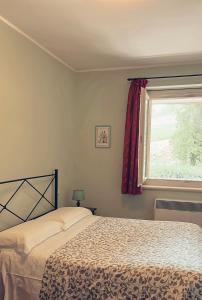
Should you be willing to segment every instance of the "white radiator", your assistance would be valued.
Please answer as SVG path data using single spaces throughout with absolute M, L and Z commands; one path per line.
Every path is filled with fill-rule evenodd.
M 165 199 L 156 199 L 155 201 L 154 214 L 154 219 L 157 220 L 177 221 L 188 222 L 194 223 L 200 225 L 202 228 L 202 202 L 200 201 L 177 200 Z

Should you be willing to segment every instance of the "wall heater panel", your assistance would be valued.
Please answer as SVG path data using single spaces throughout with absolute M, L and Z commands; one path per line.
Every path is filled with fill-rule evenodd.
M 202 228 L 202 201 L 181 200 L 163 199 L 156 199 L 155 201 L 154 214 L 154 219 L 157 220 L 177 221 L 194 223 L 200 225 Z

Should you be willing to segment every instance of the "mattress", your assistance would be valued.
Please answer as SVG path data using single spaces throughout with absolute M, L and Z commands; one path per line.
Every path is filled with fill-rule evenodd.
M 185 299 L 202 299 L 202 232 L 199 226 L 187 223 L 109 218 L 94 216 L 87 216 L 66 230 L 56 234 L 36 247 L 25 257 L 20 256 L 13 250 L 2 250 L 0 255 L 2 294 L 1 299 L 9 300 L 68 299 L 93 299 Z
M 46 261 L 51 254 L 57 249 L 65 243 L 74 238 L 78 233 L 82 231 L 87 227 L 94 223 L 98 217 L 96 216 L 92 217 L 90 216 L 85 218 L 84 218 L 72 226 L 68 229 L 57 234 L 51 237 L 33 249 L 29 255 L 25 257 L 23 257 L 18 254 L 13 250 L 0 250 L 0 300 L 38 300 L 41 287 L 42 279 Z

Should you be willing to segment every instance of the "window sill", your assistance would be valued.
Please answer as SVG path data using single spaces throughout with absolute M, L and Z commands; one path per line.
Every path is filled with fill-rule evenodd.
M 161 186 L 147 185 L 143 184 L 142 187 L 145 190 L 169 190 L 174 191 L 191 192 L 197 192 L 201 193 L 202 192 L 202 188 L 190 187 L 182 187 L 166 186 Z

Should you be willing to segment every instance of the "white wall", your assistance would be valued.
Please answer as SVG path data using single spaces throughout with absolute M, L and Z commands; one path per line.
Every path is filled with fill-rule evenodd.
M 128 88 L 127 77 L 132 76 L 168 75 L 185 73 L 202 73 L 202 65 L 174 67 L 167 67 L 125 71 L 74 73 L 55 60 L 25 38 L 1 22 L 0 27 L 0 99 L 1 103 L 0 116 L 1 155 L 0 180 L 4 180 L 18 177 L 42 174 L 58 168 L 60 173 L 59 183 L 60 197 L 60 205 L 75 205 L 71 200 L 71 193 L 73 188 L 83 188 L 87 191 L 85 204 L 98 207 L 98 214 L 112 216 L 147 218 L 153 218 L 153 204 L 156 197 L 187 199 L 201 199 L 201 193 L 158 191 L 146 191 L 140 196 L 123 196 L 120 192 L 121 180 L 123 140 Z M 112 125 L 112 149 L 96 149 L 94 145 L 94 134 L 95 125 Z M 161 80 L 149 82 L 156 85 L 172 83 L 172 81 Z M 190 79 L 177 79 L 179 83 L 190 82 Z M 196 78 L 191 80 L 200 83 L 200 78 Z
M 60 174 L 59 186 L 60 192 L 60 205 L 66 204 L 67 197 L 71 192 L 72 186 L 74 165 L 75 111 L 74 98 L 75 94 L 75 74 L 60 63 L 48 55 L 35 45 L 2 22 L 0 22 L 0 133 L 0 147 L 1 151 L 0 160 L 0 180 L 11 179 L 21 177 L 38 175 L 50 172 L 58 167 Z
M 77 150 L 76 183 L 78 188 L 84 188 L 86 191 L 86 205 L 93 206 L 98 208 L 98 214 L 109 216 L 129 217 L 150 219 L 153 218 L 153 211 L 154 199 L 158 197 L 184 199 L 201 199 L 201 193 L 160 191 L 145 190 L 142 196 L 127 196 L 121 195 L 121 182 L 123 142 L 128 89 L 129 85 L 126 78 L 137 76 L 153 76 L 196 73 L 202 73 L 202 65 L 195 66 L 187 65 L 188 66 L 154 68 L 125 71 L 97 72 L 81 73 L 77 75 L 77 95 L 75 100 L 77 104 L 77 135 L 78 139 Z M 111 149 L 96 149 L 94 145 L 94 131 L 95 125 L 112 125 L 112 145 Z M 149 85 L 162 85 L 193 82 L 197 83 L 201 83 L 202 78 L 185 78 L 187 79 L 150 81 Z

